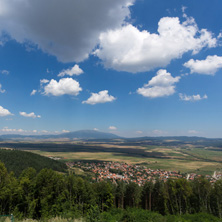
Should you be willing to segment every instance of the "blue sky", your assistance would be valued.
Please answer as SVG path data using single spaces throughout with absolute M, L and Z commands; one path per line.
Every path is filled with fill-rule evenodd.
M 24 0 L 16 1 L 0 0 L 0 134 L 18 133 L 23 134 L 37 134 L 57 133 L 87 129 L 91 129 L 115 133 L 119 135 L 128 137 L 147 136 L 168 136 L 177 135 L 216 137 L 222 137 L 222 102 L 221 98 L 222 92 L 222 24 L 222 2 L 218 0 L 207 1 L 203 0 L 168 0 L 84 0 L 80 1 L 54 0 L 52 5 L 52 0 Z

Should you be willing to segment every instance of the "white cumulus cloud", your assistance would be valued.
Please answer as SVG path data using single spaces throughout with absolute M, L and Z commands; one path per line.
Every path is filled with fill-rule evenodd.
M 179 96 L 181 100 L 188 101 L 194 101 L 192 102 L 202 100 L 204 99 L 207 99 L 208 98 L 206 94 L 205 95 L 201 97 L 199 94 L 195 95 L 188 95 L 180 93 Z
M 11 114 L 9 110 L 6 109 L 1 106 L 0 107 L 0 117 L 8 116 L 9 115 L 14 115 L 12 114 Z
M 33 89 L 30 95 L 31 95 L 31 96 L 36 94 L 37 90 Z
M 0 129 L 1 132 L 8 133 L 19 133 L 26 132 L 26 130 L 20 129 L 13 129 L 6 127 L 2 128 L 4 129 Z
M 155 98 L 160 97 L 169 96 L 175 93 L 175 83 L 179 82 L 180 78 L 179 76 L 175 77 L 172 77 L 170 73 L 163 69 L 160 69 L 157 73 L 157 75 L 153 77 L 150 81 L 141 88 L 137 89 L 137 93 L 143 95 L 144 97 Z
M 204 29 L 199 30 L 193 18 L 189 18 L 187 17 L 185 22 L 181 23 L 178 17 L 164 17 L 159 20 L 157 33 L 151 33 L 145 29 L 141 31 L 136 27 L 130 24 L 121 27 L 121 28 L 102 33 L 100 36 L 100 47 L 93 53 L 96 55 L 102 60 L 106 68 L 111 68 L 120 71 L 125 71 L 134 73 L 152 70 L 157 67 L 164 67 L 170 63 L 172 59 L 180 58 L 186 52 L 190 51 L 194 54 L 199 52 L 204 47 L 215 47 L 217 43 L 217 39 L 212 37 L 212 33 Z
M 114 0 L 110 1 L 104 0 L 73 0 L 69 1 L 65 0 L 18 0 L 20 1 L 14 0 L 0 0 L 0 30 L 8 33 L 12 38 L 21 43 L 28 41 L 37 45 L 37 47 L 48 53 L 57 57 L 61 61 L 66 62 L 81 61 L 87 58 L 88 56 L 98 43 L 98 39 L 101 32 L 111 29 L 119 27 L 123 24 L 126 18 L 130 16 L 129 6 L 133 4 L 134 0 Z
M 44 89 L 44 90 L 43 94 L 47 95 L 60 96 L 67 94 L 68 95 L 72 95 L 77 96 L 82 89 L 80 86 L 79 82 L 71 78 L 62 78 L 57 82 L 56 80 L 52 79 L 48 84 L 43 87 Z
M 71 131 L 67 130 L 62 130 L 62 133 L 69 133 Z
M 41 118 L 41 116 L 39 115 L 37 115 L 33 112 L 29 113 L 23 112 L 19 112 L 20 115 L 24 117 L 35 118 Z
M 116 98 L 111 95 L 108 94 L 108 90 L 105 90 L 101 91 L 97 93 L 91 93 L 91 95 L 87 100 L 82 102 L 84 105 L 84 103 L 94 105 L 99 103 L 103 103 L 110 102 L 114 101 Z
M 155 129 L 157 130 L 153 130 L 152 133 L 155 135 L 161 135 L 167 133 L 161 130 Z
M 191 134 L 199 134 L 199 132 L 195 130 L 189 130 L 188 133 Z
M 137 133 L 135 134 L 142 134 L 144 132 L 139 130 L 135 132 Z
M 109 126 L 109 130 L 117 130 L 117 127 L 113 126 Z
M 45 134 L 49 133 L 49 131 L 45 130 L 40 131 Z
M 49 80 L 45 79 L 41 79 L 40 82 L 41 85 L 45 84 L 49 82 Z
M 196 60 L 192 59 L 185 63 L 184 66 L 188 68 L 189 68 L 191 73 L 195 73 L 209 75 L 214 75 L 218 70 L 218 69 L 222 68 L 222 56 L 219 56 L 215 55 L 213 56 L 206 56 L 208 57 L 204 60 Z
M 70 69 L 68 69 L 64 70 L 57 75 L 60 77 L 62 77 L 66 75 L 71 76 L 75 75 L 79 75 L 83 73 L 83 70 L 79 67 L 80 66 L 76 64 L 75 66 L 74 66 Z

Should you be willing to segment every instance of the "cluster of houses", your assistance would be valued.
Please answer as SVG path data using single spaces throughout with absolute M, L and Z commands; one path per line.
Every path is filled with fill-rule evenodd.
M 154 181 L 158 179 L 166 182 L 168 179 L 172 179 L 185 178 L 190 181 L 202 176 L 194 173 L 189 174 L 185 175 L 177 171 L 169 171 L 158 169 L 154 170 L 142 165 L 136 165 L 124 163 L 114 162 L 85 162 L 80 161 L 76 162 L 71 162 L 67 163 L 68 168 L 76 167 L 80 168 L 85 171 L 89 171 L 95 173 L 95 177 L 92 179 L 96 181 L 109 180 L 115 183 L 119 180 L 125 181 L 126 183 L 133 182 L 137 183 L 139 185 L 143 185 L 147 181 Z M 206 176 L 206 178 L 210 180 L 215 182 L 213 176 Z

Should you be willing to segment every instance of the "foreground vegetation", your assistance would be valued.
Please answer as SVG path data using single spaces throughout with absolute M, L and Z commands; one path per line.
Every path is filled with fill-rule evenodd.
M 117 209 L 113 209 L 107 212 L 100 213 L 96 213 L 96 212 L 92 215 L 88 214 L 85 218 L 81 218 L 77 219 L 57 217 L 49 219 L 33 220 L 34 219 L 15 220 L 15 222 L 40 222 L 38 221 L 45 222 L 93 222 L 91 221 L 100 222 L 193 222 L 191 221 L 200 222 L 221 222 L 222 220 L 212 215 L 204 213 L 193 214 L 193 215 L 188 214 L 180 216 L 178 215 L 167 215 L 163 216 L 157 213 L 151 212 L 146 210 L 134 208 L 128 208 L 127 210 Z M 9 218 L 2 221 L 0 220 L 2 222 L 12 222 Z
M 72 221 L 76 218 L 85 221 L 167 221 L 221 221 L 222 215 L 222 182 L 220 179 L 213 185 L 203 178 L 199 178 L 193 182 L 189 182 L 185 179 L 169 180 L 165 183 L 158 180 L 154 185 L 151 181 L 140 187 L 134 183 L 126 184 L 122 182 L 115 184 L 103 181 L 96 183 L 92 183 L 86 179 L 81 178 L 74 175 L 60 174 L 50 169 L 43 169 L 38 174 L 34 168 L 26 168 L 21 174 L 18 179 L 12 173 L 8 173 L 4 165 L 0 162 L 0 214 L 2 215 L 14 213 L 15 219 L 23 221 L 27 218 L 38 220 L 47 221 L 51 218 L 59 217 L 67 219 L 63 221 Z

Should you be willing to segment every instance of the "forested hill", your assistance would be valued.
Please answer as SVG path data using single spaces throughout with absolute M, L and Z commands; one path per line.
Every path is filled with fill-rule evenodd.
M 9 172 L 13 171 L 17 177 L 18 176 L 19 176 L 23 170 L 29 167 L 35 168 L 34 169 L 38 172 L 44 168 L 52 169 L 56 171 L 63 172 L 65 172 L 67 168 L 65 164 L 61 162 L 52 159 L 28 152 L 24 151 L 14 150 L 10 150 L 0 149 L 0 161 L 4 163 L 6 167 Z

